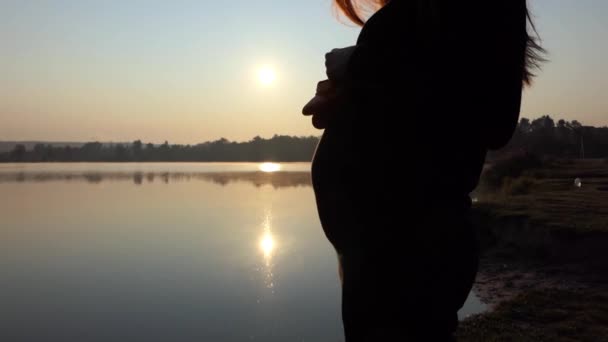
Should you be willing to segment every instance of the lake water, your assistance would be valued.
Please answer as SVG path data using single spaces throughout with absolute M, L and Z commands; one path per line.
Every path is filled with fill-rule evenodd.
M 317 217 L 307 164 L 125 163 L 76 163 L 72 164 L 0 164 L 0 341 L 341 341 L 340 292 L 335 253 L 323 234 Z M 472 294 L 460 314 L 464 316 L 483 311 L 485 306 Z

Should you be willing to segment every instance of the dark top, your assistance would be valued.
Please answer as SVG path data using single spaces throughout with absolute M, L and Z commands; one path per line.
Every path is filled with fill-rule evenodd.
M 500 148 L 510 140 L 518 121 L 521 99 L 526 27 L 525 11 L 521 9 L 526 1 L 443 0 L 425 1 L 393 0 L 369 19 L 362 30 L 349 66 L 348 81 L 352 88 L 356 136 L 366 137 L 365 142 L 386 161 L 401 160 L 412 170 L 410 181 L 422 185 L 421 191 L 427 193 L 434 188 L 433 197 L 459 196 L 470 193 L 477 185 L 487 150 Z
M 481 0 L 456 1 L 452 0 L 393 0 L 369 19 L 361 31 L 355 51 L 350 60 L 344 86 L 348 86 L 349 104 L 326 129 L 314 157 L 312 169 L 313 183 L 320 217 L 325 233 L 340 253 L 346 249 L 361 250 L 358 246 L 371 238 L 384 241 L 381 245 L 391 240 L 402 241 L 398 234 L 405 234 L 408 241 L 424 241 L 413 237 L 417 226 L 428 218 L 440 216 L 455 217 L 467 212 L 470 205 L 469 193 L 476 187 L 488 149 L 499 148 L 508 142 L 517 124 L 521 99 L 526 27 L 525 15 L 518 17 L 509 13 L 525 13 L 520 7 L 526 0 L 493 1 Z M 369 234 L 370 227 L 374 227 L 374 234 Z

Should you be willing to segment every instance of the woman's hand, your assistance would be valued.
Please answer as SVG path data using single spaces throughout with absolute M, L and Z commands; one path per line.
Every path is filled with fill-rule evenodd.
M 325 55 L 325 59 L 326 73 L 329 79 L 335 82 L 340 82 L 344 80 L 346 76 L 348 64 L 356 46 L 352 46 L 350 47 L 333 49 L 333 50 Z
M 325 80 L 318 83 L 315 96 L 305 105 L 302 111 L 304 115 L 312 115 L 312 122 L 314 127 L 318 129 L 322 129 L 326 128 L 329 122 L 335 115 L 341 105 L 340 100 L 339 93 L 331 80 Z

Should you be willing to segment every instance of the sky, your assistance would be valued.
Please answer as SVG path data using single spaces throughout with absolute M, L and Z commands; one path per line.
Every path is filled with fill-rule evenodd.
M 302 107 L 314 93 L 316 82 L 324 78 L 324 54 L 333 48 L 353 45 L 360 28 L 341 23 L 332 11 L 331 0 L 233 0 L 229 1 L 187 0 L 0 0 L 0 140 L 91 141 L 143 141 L 191 144 L 223 137 L 239 141 L 248 140 L 255 136 L 269 137 L 275 134 L 300 135 L 320 135 L 300 113 Z M 532 118 L 547 114 L 557 119 L 578 120 L 587 125 L 608 126 L 608 0 L 529 0 L 550 61 L 544 67 L 532 88 L 525 91 L 522 116 Z M 257 75 L 264 66 L 274 71 L 276 78 L 271 84 L 263 84 Z

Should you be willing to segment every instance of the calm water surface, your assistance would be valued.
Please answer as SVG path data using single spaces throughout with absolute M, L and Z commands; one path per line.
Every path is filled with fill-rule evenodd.
M 307 164 L 123 163 L 76 163 L 72 164 L 0 164 L 0 340 L 5 341 L 252 341 L 341 341 L 340 293 L 335 254 L 323 234 L 317 217 Z M 460 316 L 484 311 L 484 307 L 472 293 Z

